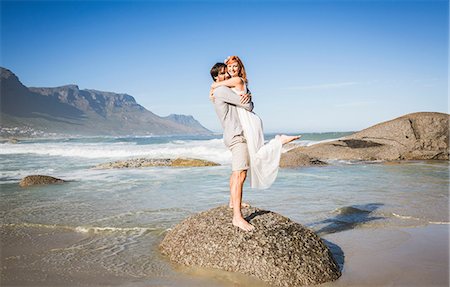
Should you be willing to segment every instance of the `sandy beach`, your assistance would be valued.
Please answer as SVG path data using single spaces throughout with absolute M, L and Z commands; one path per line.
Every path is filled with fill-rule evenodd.
M 159 271 L 148 277 L 117 276 L 101 267 L 86 269 L 82 261 L 75 262 L 69 270 L 62 270 L 46 260 L 48 254 L 64 248 L 68 248 L 92 235 L 65 230 L 45 229 L 34 227 L 20 228 L 11 233 L 11 227 L 1 227 L 1 238 L 2 286 L 261 286 L 266 284 L 248 276 L 221 271 L 198 268 L 187 268 L 170 264 L 163 258 L 157 256 L 153 259 L 161 260 Z M 429 225 L 412 228 L 392 228 L 382 229 L 358 228 L 328 235 L 322 237 L 339 248 L 333 250 L 342 265 L 341 255 L 344 254 L 343 274 L 337 281 L 319 285 L 324 287 L 343 286 L 448 286 L 449 282 L 449 225 Z

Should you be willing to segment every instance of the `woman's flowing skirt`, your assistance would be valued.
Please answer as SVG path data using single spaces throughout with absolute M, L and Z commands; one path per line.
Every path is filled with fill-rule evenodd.
M 257 115 L 242 108 L 238 108 L 238 114 L 247 142 L 250 159 L 250 183 L 252 188 L 265 189 L 270 187 L 276 179 L 278 172 L 282 145 L 281 140 L 277 137 L 273 139 L 266 144 L 264 144 L 264 138 L 262 121 Z

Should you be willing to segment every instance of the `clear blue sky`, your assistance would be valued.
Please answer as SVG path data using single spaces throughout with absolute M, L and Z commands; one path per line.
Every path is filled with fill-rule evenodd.
M 255 104 L 255 111 L 263 120 L 266 132 L 298 132 L 353 131 L 412 112 L 425 111 L 448 112 L 448 69 L 449 5 L 448 0 L 404 1 L 159 1 L 83 1 L 79 2 L 57 1 L 46 2 L 1 1 L 1 66 L 11 69 L 26 86 L 51 87 L 77 83 L 81 89 L 93 89 L 130 94 L 144 107 L 162 117 L 172 113 L 192 115 L 208 128 L 220 132 L 222 128 L 208 99 L 210 80 L 209 68 L 229 55 L 239 55 L 246 67 Z

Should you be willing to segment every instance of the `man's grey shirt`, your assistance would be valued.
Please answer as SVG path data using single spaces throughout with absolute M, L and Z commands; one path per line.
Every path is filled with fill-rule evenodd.
M 214 95 L 215 99 L 214 104 L 215 110 L 218 116 L 224 130 L 223 135 L 224 143 L 228 148 L 237 142 L 243 142 L 244 139 L 243 134 L 243 130 L 239 118 L 237 111 L 237 107 L 243 108 L 249 111 L 253 111 L 253 102 L 245 104 L 240 104 L 241 97 L 235 93 L 229 88 L 225 86 L 220 86 L 214 90 Z

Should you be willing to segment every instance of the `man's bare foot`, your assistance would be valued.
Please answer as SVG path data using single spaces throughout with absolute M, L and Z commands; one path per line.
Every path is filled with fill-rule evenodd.
M 296 136 L 280 135 L 280 139 L 283 145 L 284 144 L 291 142 L 300 138 L 301 136 L 302 135 Z
M 250 204 L 243 202 L 241 204 L 241 208 L 246 208 L 250 207 Z M 229 204 L 229 208 L 233 208 L 232 203 L 231 205 L 231 201 Z
M 232 223 L 234 226 L 238 227 L 243 230 L 246 231 L 251 231 L 255 229 L 256 228 L 245 220 L 246 219 L 240 218 L 233 218 Z

